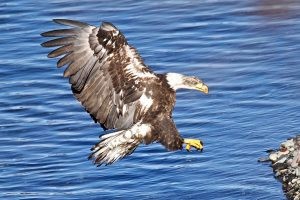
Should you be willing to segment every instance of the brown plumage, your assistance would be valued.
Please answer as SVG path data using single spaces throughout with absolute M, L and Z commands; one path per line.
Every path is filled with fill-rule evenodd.
M 145 65 L 142 59 L 134 48 L 128 44 L 123 34 L 113 25 L 107 22 L 103 22 L 100 28 L 84 23 L 72 20 L 58 19 L 54 19 L 56 23 L 73 27 L 69 29 L 55 30 L 43 33 L 42 36 L 49 37 L 58 37 L 42 44 L 43 47 L 58 47 L 49 53 L 47 57 L 52 58 L 62 56 L 57 63 L 57 67 L 67 66 L 64 72 L 64 77 L 68 77 L 73 93 L 77 99 L 96 122 L 100 123 L 104 129 L 115 129 L 116 132 L 107 134 L 102 136 L 102 140 L 92 148 L 93 152 L 90 156 L 96 164 L 110 164 L 121 158 L 132 153 L 137 146 L 141 143 L 147 144 L 157 141 L 164 145 L 167 149 L 172 150 L 182 149 L 183 139 L 179 134 L 172 119 L 172 112 L 175 102 L 175 90 L 179 88 L 195 89 L 195 84 L 203 83 L 198 79 L 192 76 L 192 78 L 177 74 L 161 75 L 156 74 Z

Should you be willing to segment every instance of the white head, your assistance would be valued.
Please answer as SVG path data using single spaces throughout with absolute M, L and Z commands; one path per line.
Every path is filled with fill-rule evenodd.
M 171 88 L 176 91 L 178 89 L 189 89 L 198 90 L 207 94 L 208 92 L 208 86 L 203 83 L 199 78 L 192 76 L 186 76 L 181 74 L 175 73 L 167 73 L 166 76 L 167 81 Z

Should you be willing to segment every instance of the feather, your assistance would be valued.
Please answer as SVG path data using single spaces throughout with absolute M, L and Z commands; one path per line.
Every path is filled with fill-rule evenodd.
M 72 89 L 76 91 L 74 92 L 79 92 L 83 89 L 85 84 L 86 84 L 88 77 L 91 73 L 97 61 L 96 58 L 92 57 L 85 66 L 85 67 L 80 69 L 75 75 L 73 79 L 73 80 L 69 80 L 75 83 L 73 84 L 72 85 Z M 70 78 L 72 79 L 72 77 Z
M 94 160 L 94 164 L 103 165 L 101 164 L 109 165 L 124 157 L 129 155 L 134 152 L 138 145 L 143 142 L 142 138 L 147 137 L 148 134 L 151 134 L 151 126 L 147 124 L 137 123 L 137 124 L 126 130 L 116 132 L 105 135 L 100 142 L 95 145 L 91 150 L 93 151 L 88 158 Z
M 172 119 L 168 117 L 164 116 L 157 116 L 157 120 L 158 119 L 160 123 L 157 123 L 156 126 L 157 133 L 159 133 L 158 137 L 158 141 L 167 148 L 167 149 L 172 151 L 182 149 L 183 141 L 183 139 L 179 134 Z
M 67 37 L 54 39 L 43 43 L 41 45 L 44 47 L 50 47 L 61 46 L 70 44 L 74 42 L 75 40 L 76 39 L 72 36 L 69 36 Z
M 69 44 L 62 46 L 50 52 L 48 55 L 49 58 L 52 58 L 60 56 L 64 54 L 72 52 L 74 50 L 74 46 L 72 44 Z
M 91 25 L 89 25 L 89 24 L 73 20 L 63 19 L 53 19 L 53 21 L 59 24 L 70 26 L 84 28 Z
M 72 63 L 68 66 L 64 72 L 64 77 L 69 77 L 74 74 L 78 72 L 81 68 L 86 68 L 85 64 L 90 60 L 93 55 L 89 54 L 88 54 L 84 51 L 81 52 L 73 53 L 72 57 L 70 56 L 71 57 L 68 59 L 72 59 L 72 60 Z M 77 58 L 79 59 L 73 59 L 72 58 Z
M 48 37 L 52 37 L 67 36 L 73 36 L 77 34 L 79 33 L 77 32 L 81 31 L 76 28 L 72 28 L 74 29 L 64 29 L 54 30 L 42 33 L 41 36 Z

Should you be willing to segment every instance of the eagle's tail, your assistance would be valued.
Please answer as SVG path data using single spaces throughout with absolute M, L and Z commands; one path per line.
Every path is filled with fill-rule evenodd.
M 93 146 L 91 150 L 93 151 L 88 158 L 93 160 L 95 164 L 101 165 L 103 164 L 108 165 L 113 163 L 118 160 L 123 158 L 126 156 L 131 154 L 137 147 L 141 143 L 142 143 L 149 130 L 148 128 L 143 127 L 147 125 L 134 125 L 131 129 L 119 131 L 103 135 L 100 142 Z

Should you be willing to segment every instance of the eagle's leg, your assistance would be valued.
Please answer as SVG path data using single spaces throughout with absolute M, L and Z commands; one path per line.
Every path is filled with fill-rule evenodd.
M 204 146 L 202 141 L 197 139 L 184 139 L 184 144 L 186 144 L 186 150 L 189 151 L 190 151 L 191 147 L 197 148 L 196 149 L 201 151 L 203 150 L 203 146 Z

